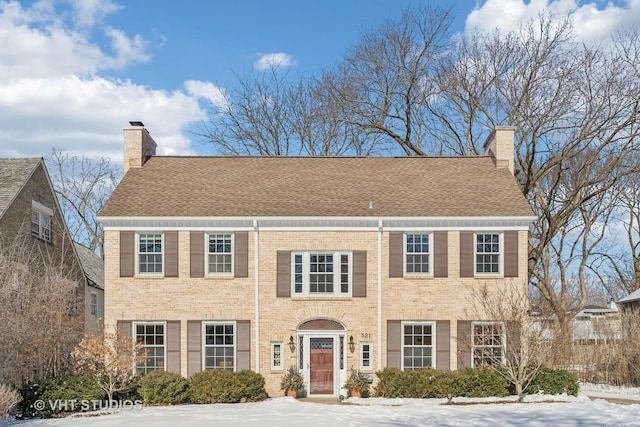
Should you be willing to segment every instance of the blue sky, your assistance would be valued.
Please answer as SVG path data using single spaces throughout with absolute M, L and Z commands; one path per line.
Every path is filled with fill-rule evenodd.
M 312 74 L 339 62 L 348 48 L 359 42 L 361 34 L 398 15 L 413 2 L 406 0 L 223 0 L 208 1 L 144 0 L 132 1 L 102 0 L 51 0 L 29 1 L 0 0 L 0 157 L 46 157 L 54 147 L 75 155 L 110 157 L 120 164 L 122 157 L 122 129 L 131 120 L 142 120 L 158 143 L 158 154 L 191 154 L 200 152 L 199 140 L 190 130 L 207 119 L 210 106 L 217 102 L 221 94 L 236 82 L 232 72 L 245 73 L 276 60 L 297 73 Z M 462 34 L 471 27 L 512 29 L 520 22 L 531 18 L 544 8 L 574 11 L 578 35 L 588 41 L 605 40 L 615 28 L 640 22 L 640 0 L 615 1 L 541 0 L 465 0 L 431 3 L 440 6 L 452 6 L 455 16 L 455 30 Z

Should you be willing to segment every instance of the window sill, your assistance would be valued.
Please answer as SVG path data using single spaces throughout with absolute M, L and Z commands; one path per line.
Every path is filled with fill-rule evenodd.
M 329 296 L 319 296 L 302 295 L 298 296 L 291 296 L 290 299 L 294 301 L 350 301 L 354 298 L 350 295 L 342 296 L 337 296 L 333 295 Z
M 432 279 L 434 278 L 433 274 L 416 274 L 410 273 L 412 274 L 406 274 L 402 277 L 405 279 Z
M 503 279 L 504 275 L 501 273 L 475 273 L 474 278 L 477 279 Z

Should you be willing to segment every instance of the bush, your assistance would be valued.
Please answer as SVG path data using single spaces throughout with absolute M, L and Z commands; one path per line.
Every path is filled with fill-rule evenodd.
M 8 385 L 0 383 L 0 422 L 9 415 L 10 411 L 15 406 L 22 400 L 20 393 L 12 387 Z
M 145 404 L 156 405 L 173 405 L 183 403 L 187 400 L 188 394 L 188 381 L 179 374 L 160 370 L 155 370 L 141 377 L 139 381 L 138 390 Z
M 57 377 L 52 377 L 31 383 L 26 384 L 20 391 L 23 399 L 19 406 L 22 416 L 27 418 L 36 417 L 50 417 L 55 414 L 69 412 L 78 412 L 82 410 L 82 401 L 103 400 L 105 396 L 104 392 L 97 383 L 95 377 L 89 373 L 81 375 L 68 375 Z M 45 403 L 44 408 L 40 409 L 35 403 L 38 399 Z
M 387 368 L 376 373 L 379 379 L 374 392 L 375 396 L 391 398 L 445 398 L 450 394 L 454 396 L 474 397 L 503 396 L 508 395 L 508 381 L 494 370 L 483 368 L 468 369 L 463 372 L 438 370 L 430 368 L 424 368 L 413 371 L 401 371 L 397 369 Z
M 200 372 L 192 376 L 189 385 L 189 400 L 193 403 L 234 403 L 252 401 L 259 401 L 267 398 L 267 394 L 264 388 L 264 377 L 251 371 L 245 371 L 234 372 L 214 369 Z
M 461 377 L 462 382 L 459 392 L 459 396 L 468 397 L 503 397 L 509 395 L 509 381 L 496 370 L 489 368 L 466 368 Z
M 577 396 L 579 389 L 578 379 L 574 374 L 562 369 L 541 369 L 535 376 L 529 385 L 525 390 L 525 393 L 530 394 L 540 393 L 551 394 L 560 394 L 565 393 L 569 395 Z

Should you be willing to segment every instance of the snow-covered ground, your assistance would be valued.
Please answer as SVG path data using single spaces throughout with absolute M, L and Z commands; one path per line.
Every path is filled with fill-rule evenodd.
M 534 395 L 525 397 L 524 403 L 517 403 L 516 397 L 479 399 L 453 398 L 453 405 L 446 405 L 447 399 L 349 399 L 339 404 L 314 403 L 285 397 L 270 399 L 261 403 L 197 405 L 184 405 L 169 407 L 147 407 L 117 411 L 107 414 L 88 414 L 60 419 L 17 421 L 6 421 L 0 424 L 4 427 L 71 427 L 75 426 L 92 427 L 120 426 L 124 427 L 177 426 L 181 427 L 202 426 L 274 426 L 285 427 L 302 426 L 306 427 L 351 426 L 570 426 L 640 426 L 640 389 L 582 384 L 579 397 Z M 590 400 L 588 395 L 638 401 L 632 404 L 611 403 L 602 399 Z

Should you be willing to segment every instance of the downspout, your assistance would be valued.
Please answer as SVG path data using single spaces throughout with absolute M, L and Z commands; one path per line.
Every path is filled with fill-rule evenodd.
M 379 219 L 378 234 L 378 239 L 377 258 L 378 263 L 377 282 L 378 287 L 377 292 L 378 301 L 377 302 L 378 306 L 377 333 L 377 340 L 378 358 L 377 365 L 379 370 L 383 369 L 382 364 L 382 243 L 383 221 Z
M 258 220 L 253 220 L 254 232 L 254 289 L 255 321 L 255 372 L 260 373 L 260 332 L 259 297 L 259 235 Z

